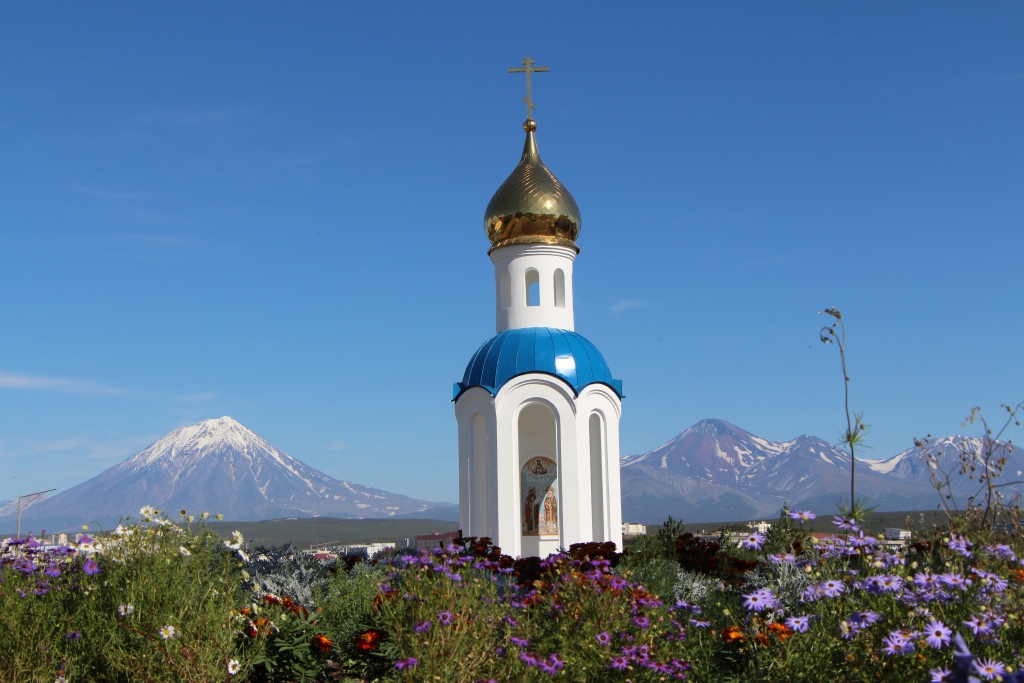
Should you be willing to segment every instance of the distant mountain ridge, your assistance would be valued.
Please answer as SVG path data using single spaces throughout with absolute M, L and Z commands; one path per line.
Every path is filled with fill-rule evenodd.
M 227 520 L 257 520 L 274 518 L 328 516 L 347 518 L 429 517 L 432 513 L 446 520 L 457 515 L 457 505 L 421 500 L 337 479 L 311 467 L 275 447 L 233 419 L 227 416 L 176 429 L 145 449 L 87 481 L 22 511 L 22 530 L 45 528 L 49 531 L 75 527 L 94 520 L 108 526 L 129 515 L 137 517 L 141 506 L 150 505 L 166 509 L 175 517 L 178 511 L 221 513 Z M 13 514 L 0 515 L 0 520 L 6 528 L 14 518 Z
M 22 511 L 22 530 L 74 530 L 94 520 L 108 527 L 124 516 L 136 516 L 144 504 L 176 511 L 222 513 L 226 519 L 242 521 L 319 516 L 359 519 L 385 518 L 458 520 L 458 505 L 421 500 L 336 479 L 281 451 L 228 416 L 177 429 L 144 450 L 87 481 L 47 499 L 40 499 Z M 703 419 L 661 446 L 645 454 L 624 456 L 621 460 L 623 520 L 658 524 L 671 514 L 688 522 L 741 520 L 775 517 L 783 504 L 827 514 L 835 509 L 836 501 L 849 495 L 849 454 L 821 439 L 807 434 L 785 442 L 768 441 L 721 419 Z M 881 511 L 935 509 L 938 499 L 922 449 L 912 448 L 884 460 L 857 460 L 857 496 L 864 496 Z M 953 436 L 931 441 L 926 447 L 942 470 L 957 472 L 961 453 L 980 453 L 984 442 L 978 437 Z M 1024 450 L 1002 451 L 1007 459 L 1004 481 L 1024 480 Z M 17 501 L 0 501 L 0 529 L 13 532 Z M 965 476 L 954 478 L 953 492 L 959 497 L 976 491 L 978 484 Z M 1009 496 L 1022 487 L 1003 489 Z
M 850 454 L 815 436 L 802 435 L 790 441 L 776 442 L 760 438 L 722 419 L 703 419 L 668 442 L 648 453 L 621 458 L 623 520 L 651 523 L 661 522 L 670 514 L 690 522 L 739 520 L 775 516 L 785 502 L 792 508 L 809 508 L 824 512 L 833 511 L 839 498 L 849 498 Z M 914 447 L 883 461 L 857 460 L 856 488 L 858 498 L 864 496 L 881 511 L 934 509 L 939 501 L 921 450 Z M 938 455 L 941 468 L 955 471 L 961 450 L 980 453 L 981 438 L 956 436 L 930 442 L 927 450 Z M 1018 451 L 1008 454 L 1007 476 L 1017 480 L 1019 472 L 1024 472 L 1024 454 Z M 966 476 L 955 479 L 954 493 L 962 494 L 973 489 Z

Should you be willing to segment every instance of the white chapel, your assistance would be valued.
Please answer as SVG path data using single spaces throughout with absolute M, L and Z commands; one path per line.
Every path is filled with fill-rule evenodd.
M 570 193 L 541 161 L 536 141 L 530 90 L 530 73 L 544 70 L 527 57 L 523 67 L 509 70 L 527 74 L 525 144 L 520 162 L 492 197 L 483 217 L 495 274 L 496 334 L 475 351 L 453 393 L 458 428 L 461 530 L 465 536 L 488 537 L 511 556 L 544 556 L 578 542 L 609 541 L 622 545 L 619 463 L 619 423 L 623 389 L 595 345 L 574 330 L 573 266 L 579 251 L 580 211 Z

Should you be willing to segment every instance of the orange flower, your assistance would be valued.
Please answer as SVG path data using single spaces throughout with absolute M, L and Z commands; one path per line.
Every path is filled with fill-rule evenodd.
M 361 651 L 366 652 L 376 651 L 379 647 L 379 643 L 382 638 L 381 632 L 375 629 L 371 629 L 359 635 L 356 639 L 355 647 Z
M 332 646 L 332 642 L 325 636 L 320 633 L 313 638 L 312 643 L 315 646 L 319 648 L 322 652 L 326 653 L 330 652 Z
M 1009 571 L 1010 576 L 1020 582 L 1024 583 L 1024 569 L 1018 569 L 1013 569 Z
M 767 626 L 767 631 L 775 634 L 779 641 L 783 641 L 792 636 L 793 631 L 783 623 L 773 622 Z
M 723 640 L 728 643 L 742 642 L 746 640 L 746 638 L 738 626 L 730 626 L 723 629 L 722 634 Z

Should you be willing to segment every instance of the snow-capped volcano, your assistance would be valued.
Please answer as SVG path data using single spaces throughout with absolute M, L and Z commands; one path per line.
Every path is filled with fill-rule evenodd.
M 108 524 L 128 515 L 137 516 L 141 506 L 152 505 L 176 515 L 178 511 L 221 513 L 228 520 L 252 520 L 291 517 L 323 516 L 369 518 L 422 515 L 432 508 L 449 517 L 454 506 L 419 500 L 337 479 L 311 467 L 275 447 L 233 419 L 227 416 L 179 428 L 145 449 L 91 479 L 34 506 L 21 524 L 37 528 L 42 521 L 50 531 L 95 520 Z
M 621 475 L 624 519 L 655 524 L 670 514 L 691 521 L 719 521 L 757 517 L 774 517 L 786 501 L 793 507 L 833 509 L 840 496 L 849 499 L 850 455 L 816 436 L 803 435 L 789 441 L 771 441 L 754 435 L 724 420 L 708 418 L 695 424 L 665 444 L 647 453 L 621 458 Z M 895 474 L 896 464 L 884 471 L 872 461 L 857 460 L 857 496 L 865 495 L 882 510 L 918 509 L 934 507 L 937 500 L 934 491 L 927 485 L 910 484 Z M 908 462 L 914 459 L 901 454 Z

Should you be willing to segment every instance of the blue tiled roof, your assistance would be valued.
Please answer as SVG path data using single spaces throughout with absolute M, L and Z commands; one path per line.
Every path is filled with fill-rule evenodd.
M 506 330 L 485 342 L 472 357 L 465 371 L 462 381 L 453 386 L 453 400 L 471 387 L 483 387 L 495 396 L 503 385 L 516 376 L 532 372 L 546 373 L 560 378 L 570 385 L 577 394 L 587 385 L 597 383 L 608 385 L 622 398 L 622 381 L 614 379 L 602 355 L 592 343 L 578 333 L 554 328 L 536 327 Z

